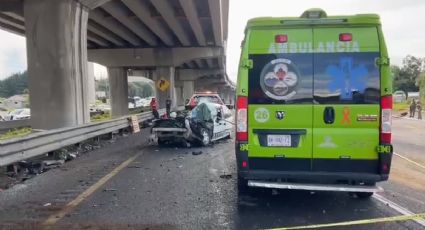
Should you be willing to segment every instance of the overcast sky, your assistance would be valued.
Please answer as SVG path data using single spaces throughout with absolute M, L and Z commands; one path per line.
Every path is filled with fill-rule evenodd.
M 299 16 L 306 9 L 315 7 L 319 7 L 323 9 L 330 15 L 337 15 L 363 13 L 376 13 L 380 14 L 382 20 L 384 33 L 391 59 L 393 64 L 401 64 L 402 58 L 409 54 L 421 57 L 425 57 L 425 21 L 423 18 L 425 11 L 425 0 L 330 0 L 296 0 L 292 1 L 282 0 L 230 0 L 229 19 L 229 27 L 227 47 L 227 72 L 230 78 L 236 80 L 237 69 L 240 52 L 240 44 L 243 38 L 243 32 L 247 20 L 254 17 L 267 16 Z M 25 38 L 0 30 L 0 78 L 4 78 L 12 73 L 26 70 Z M 100 68 L 96 68 L 98 73 L 102 72 Z

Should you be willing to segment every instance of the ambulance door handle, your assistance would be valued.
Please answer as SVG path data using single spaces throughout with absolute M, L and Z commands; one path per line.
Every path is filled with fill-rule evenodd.
M 333 107 L 325 107 L 324 114 L 324 122 L 327 124 L 333 124 L 335 119 L 335 111 Z

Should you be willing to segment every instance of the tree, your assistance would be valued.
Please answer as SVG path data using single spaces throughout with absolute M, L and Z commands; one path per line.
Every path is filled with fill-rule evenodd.
M 15 73 L 5 79 L 0 81 L 0 97 L 6 97 L 4 98 L 10 97 L 17 94 L 24 94 L 28 88 L 28 76 L 27 71 L 25 71 L 21 73 Z
M 128 93 L 130 97 L 138 96 L 143 98 L 148 97 L 154 95 L 154 90 L 150 83 L 143 82 L 129 82 L 128 85 Z
M 393 84 L 395 90 L 402 90 L 406 92 L 417 91 L 419 90 L 417 83 L 419 76 L 424 70 L 425 62 L 425 58 L 419 58 L 409 55 L 403 59 L 403 65 L 401 68 L 396 66 L 391 66 L 391 70 L 393 74 Z
M 96 91 L 105 91 L 105 92 L 109 91 L 109 87 L 108 86 L 109 84 L 108 79 L 100 79 L 95 81 L 95 85 Z
M 423 72 L 419 75 L 419 76 L 417 80 L 417 85 L 420 89 L 420 91 L 421 101 L 425 103 L 425 71 Z

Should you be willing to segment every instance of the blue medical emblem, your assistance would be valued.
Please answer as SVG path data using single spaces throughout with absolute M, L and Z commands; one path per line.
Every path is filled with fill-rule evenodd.
M 362 64 L 355 66 L 353 64 L 353 57 L 345 57 L 340 59 L 340 63 L 339 66 L 335 65 L 331 65 L 327 67 L 326 72 L 332 78 L 328 87 L 331 92 L 336 92 L 334 91 L 340 90 L 340 98 L 343 100 L 351 100 L 353 97 L 353 92 L 364 93 L 366 86 L 366 79 L 368 75 L 368 71 L 366 67 Z

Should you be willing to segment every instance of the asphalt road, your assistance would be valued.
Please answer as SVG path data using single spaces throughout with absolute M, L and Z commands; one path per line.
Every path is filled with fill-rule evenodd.
M 221 141 L 212 147 L 191 149 L 170 147 L 161 148 L 147 145 L 147 129 L 140 134 L 122 138 L 101 149 L 96 150 L 64 165 L 63 167 L 49 171 L 12 188 L 0 193 L 0 229 L 40 229 L 44 228 L 65 229 L 258 229 L 284 227 L 328 223 L 386 217 L 401 215 L 406 211 L 417 213 L 425 212 L 425 170 L 418 166 L 398 156 L 394 156 L 390 180 L 380 184 L 385 190 L 378 198 L 374 197 L 368 200 L 362 200 L 344 193 L 320 192 L 257 190 L 250 195 L 238 197 L 236 186 L 236 176 L 233 140 Z M 421 164 L 425 164 L 425 138 L 425 122 L 402 119 L 395 119 L 393 123 L 395 151 L 399 154 Z M 413 221 L 404 221 L 343 227 L 331 229 L 425 229 L 425 227 Z M 383 199 L 394 202 L 390 207 Z M 201 155 L 192 155 L 198 151 L 202 151 Z

